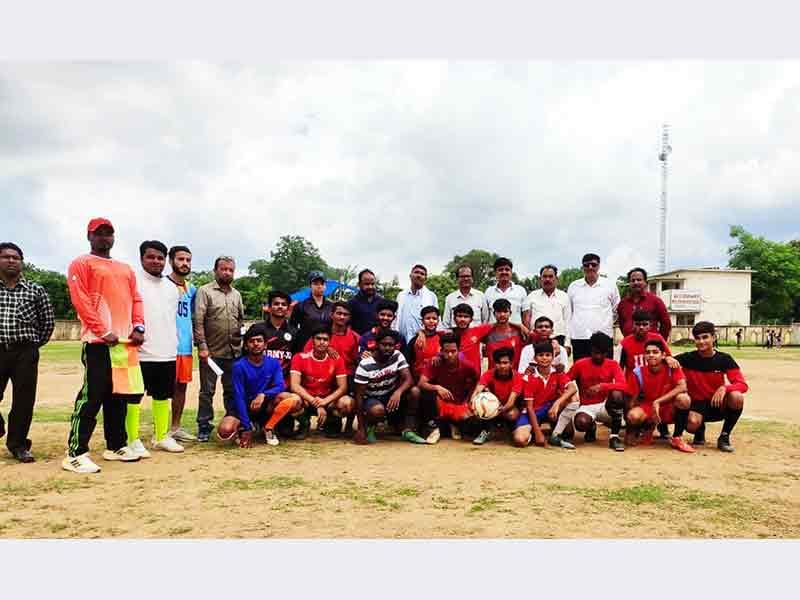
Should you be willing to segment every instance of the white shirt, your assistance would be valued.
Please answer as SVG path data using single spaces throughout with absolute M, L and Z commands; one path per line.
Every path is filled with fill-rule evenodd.
M 176 360 L 178 342 L 176 317 L 177 313 L 178 301 L 182 293 L 178 287 L 165 277 L 155 277 L 142 270 L 136 270 L 136 276 L 138 289 L 143 301 L 143 306 L 145 327 L 144 342 L 140 348 L 139 357 L 141 362 L 167 362 Z
M 490 313 L 487 306 L 483 292 L 472 288 L 465 297 L 459 289 L 451 293 L 446 297 L 442 319 L 442 324 L 444 328 L 453 328 L 455 325 L 452 311 L 458 305 L 464 303 L 470 305 L 473 310 L 473 319 L 470 326 L 480 325 L 488 322 Z
M 521 312 L 522 310 L 522 305 L 527 296 L 527 291 L 520 285 L 512 283 L 510 287 L 504 291 L 500 289 L 497 285 L 491 286 L 486 290 L 485 295 L 486 305 L 489 312 L 489 318 L 488 323 L 495 323 L 494 312 L 492 307 L 495 300 L 502 298 L 508 299 L 511 304 L 511 310 L 510 323 L 522 324 Z
M 421 309 L 427 306 L 434 306 L 438 308 L 438 299 L 435 293 L 424 286 L 415 293 L 410 289 L 400 292 L 397 297 L 398 309 L 395 319 L 393 323 L 393 328 L 399 332 L 404 338 L 407 343 L 414 338 L 422 327 L 422 321 L 420 313 Z
M 522 307 L 522 311 L 531 311 L 530 320 L 530 329 L 534 328 L 535 320 L 543 315 L 553 320 L 553 336 L 566 336 L 565 345 L 569 345 L 569 325 L 572 315 L 571 303 L 567 293 L 556 288 L 550 296 L 542 289 L 534 290 L 528 295 Z
M 522 349 L 518 370 L 519 373 L 524 373 L 527 368 L 533 363 L 535 363 L 535 350 L 533 344 L 528 344 Z M 551 366 L 555 367 L 559 365 L 564 365 L 565 372 L 569 368 L 567 351 L 561 345 L 559 354 L 553 358 Z
M 569 286 L 567 292 L 571 304 L 572 314 L 569 326 L 569 335 L 571 339 L 588 340 L 592 334 L 599 331 L 613 338 L 613 328 L 620 297 L 615 283 L 603 277 L 599 277 L 594 285 L 589 285 L 584 278 L 572 282 Z

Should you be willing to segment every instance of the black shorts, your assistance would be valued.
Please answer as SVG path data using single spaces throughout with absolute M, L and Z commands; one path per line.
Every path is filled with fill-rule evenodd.
M 723 421 L 726 413 L 724 405 L 719 407 L 712 406 L 710 400 L 692 400 L 689 410 L 701 414 L 703 418 L 703 422 L 714 422 Z
M 152 398 L 162 400 L 174 398 L 174 393 L 176 378 L 176 361 L 167 361 L 165 362 L 140 362 L 141 369 L 146 393 Z

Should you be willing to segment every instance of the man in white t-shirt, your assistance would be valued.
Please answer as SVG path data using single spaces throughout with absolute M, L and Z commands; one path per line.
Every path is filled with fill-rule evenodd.
M 140 245 L 141 270 L 136 271 L 137 287 L 142 298 L 146 330 L 144 342 L 140 348 L 139 359 L 146 392 L 152 399 L 152 411 L 154 427 L 153 448 L 170 452 L 183 452 L 184 448 L 169 435 L 171 400 L 174 396 L 176 377 L 176 361 L 178 341 L 176 316 L 181 293 L 178 287 L 163 275 L 168 252 L 166 245 L 157 240 L 147 240 Z M 135 454 L 145 459 L 150 456 L 139 437 L 141 395 L 130 399 L 127 406 L 126 425 L 129 446 Z
M 485 294 L 485 302 L 489 315 L 488 323 L 495 323 L 493 307 L 495 301 L 502 298 L 508 300 L 511 305 L 511 314 L 509 323 L 522 324 L 522 306 L 527 296 L 527 292 L 523 286 L 513 283 L 512 279 L 513 271 L 513 265 L 511 260 L 501 256 L 495 261 L 494 265 L 496 284 L 486 289 Z
M 569 328 L 569 334 L 573 350 L 573 361 L 591 356 L 590 339 L 594 333 L 600 332 L 613 339 L 617 308 L 620 298 L 615 282 L 599 276 L 600 257 L 596 254 L 587 252 L 582 259 L 584 278 L 572 282 L 567 291 L 571 306 L 572 312 Z M 613 345 L 609 351 L 608 357 L 613 358 Z
M 539 279 L 542 288 L 533 291 L 527 296 L 522 308 L 523 323 L 528 329 L 532 329 L 532 324 L 541 316 L 547 316 L 553 323 L 553 335 L 558 341 L 560 345 L 567 348 L 567 354 L 571 349 L 568 329 L 572 314 L 571 305 L 567 293 L 557 288 L 558 280 L 558 267 L 549 264 L 540 268 Z
M 470 326 L 477 326 L 488 322 L 490 313 L 489 308 L 486 303 L 484 293 L 472 287 L 474 282 L 473 269 L 469 264 L 462 264 L 455 271 L 459 289 L 451 293 L 446 297 L 442 319 L 442 326 L 447 329 L 455 328 L 453 309 L 460 304 L 466 304 L 473 308 L 473 319 Z

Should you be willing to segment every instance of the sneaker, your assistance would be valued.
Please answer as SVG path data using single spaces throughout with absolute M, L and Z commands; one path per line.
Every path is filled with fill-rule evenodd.
M 571 443 L 564 440 L 557 434 L 554 434 L 549 437 L 548 442 L 550 446 L 573 450 L 575 449 L 575 446 Z
M 173 453 L 179 453 L 184 452 L 184 447 L 177 442 L 173 437 L 168 435 L 160 441 L 154 443 L 152 447 L 157 450 L 161 450 Z
M 102 455 L 104 460 L 112 461 L 133 462 L 141 460 L 141 457 L 136 454 L 129 446 L 123 446 L 123 447 L 113 451 L 109 449 L 105 450 Z
M 127 445 L 137 456 L 143 459 L 149 458 L 152 456 L 142 443 L 140 439 L 137 439 Z
M 670 445 L 675 449 L 682 452 L 693 453 L 697 451 L 681 437 L 672 437 L 670 441 Z
M 614 435 L 614 436 L 609 437 L 609 443 L 608 441 L 609 448 L 614 450 L 620 452 L 624 451 L 624 445 L 622 441 L 618 436 Z
M 584 441 L 588 443 L 595 442 L 597 438 L 596 437 L 596 427 L 595 427 L 590 430 L 584 433 Z
M 190 442 L 197 441 L 197 437 L 196 437 L 187 431 L 182 428 L 175 429 L 177 430 L 170 431 L 169 436 L 175 440 L 179 442 Z
M 456 440 L 462 440 L 462 435 L 459 426 L 454 423 L 450 423 L 450 433 L 451 439 Z
M 101 467 L 96 464 L 89 458 L 88 453 L 83 454 L 75 457 L 68 456 L 63 459 L 61 465 L 63 469 L 69 471 L 77 473 L 96 473 L 101 471 Z
M 488 430 L 484 429 L 478 434 L 478 436 L 473 439 L 473 444 L 478 445 L 482 445 L 486 443 L 486 442 L 490 440 L 491 436 Z
M 310 430 L 310 417 L 304 414 L 304 415 L 298 418 L 299 427 L 295 435 L 295 440 L 303 440 L 307 438 Z
M 657 426 L 657 430 L 659 434 L 659 439 L 665 441 L 671 441 L 671 438 L 668 425 L 664 423 L 659 423 Z M 652 432 L 651 437 L 652 439 Z
M 427 443 L 425 439 L 421 437 L 413 431 L 409 430 L 404 430 L 401 436 L 403 440 L 407 441 L 411 443 L 420 444 L 425 444 Z
M 330 438 L 337 438 L 341 435 L 342 421 L 341 417 L 329 417 L 324 425 L 323 430 L 325 437 Z
M 729 435 L 727 434 L 721 434 L 717 441 L 717 446 L 720 451 L 730 453 L 734 452 L 734 447 L 731 445 Z
M 440 439 L 441 435 L 440 429 L 437 427 L 430 432 L 425 441 L 427 443 L 432 445 L 437 443 Z
M 212 430 L 208 428 L 199 428 L 198 430 L 197 441 L 203 443 L 209 442 L 212 432 Z
M 265 429 L 264 431 L 266 443 L 271 446 L 275 446 L 279 445 L 279 440 L 275 433 L 272 429 Z
M 367 442 L 371 444 L 377 442 L 375 425 L 368 425 L 366 429 L 366 436 Z

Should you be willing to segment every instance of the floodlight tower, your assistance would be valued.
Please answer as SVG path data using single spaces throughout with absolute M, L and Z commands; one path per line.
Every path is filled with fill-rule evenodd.
M 659 160 L 662 166 L 662 186 L 659 210 L 660 220 L 659 250 L 658 261 L 658 273 L 664 273 L 667 269 L 667 195 L 668 171 L 668 158 L 671 153 L 672 149 L 669 142 L 669 125 L 664 123 L 662 131 L 662 138 L 661 151 L 659 155 Z

